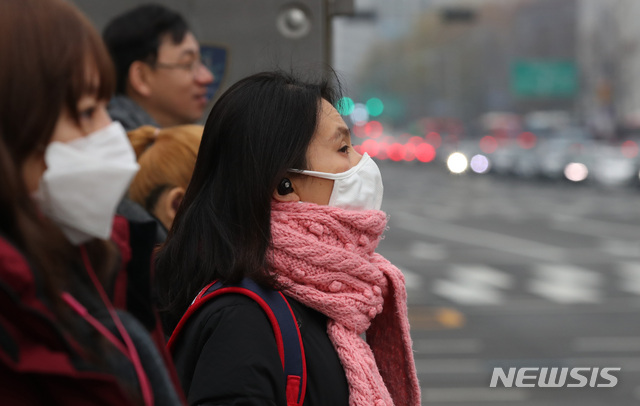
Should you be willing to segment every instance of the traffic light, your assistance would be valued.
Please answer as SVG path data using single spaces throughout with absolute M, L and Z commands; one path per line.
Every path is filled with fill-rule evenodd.
M 345 96 L 346 97 L 343 97 L 337 102 L 335 107 L 340 114 L 345 116 L 350 115 L 353 111 L 355 107 L 355 105 L 354 101 L 350 98 Z
M 384 107 L 384 105 L 382 101 L 378 98 L 373 97 L 375 98 L 371 98 L 366 101 L 366 107 L 368 112 L 370 116 L 376 117 L 383 113 Z

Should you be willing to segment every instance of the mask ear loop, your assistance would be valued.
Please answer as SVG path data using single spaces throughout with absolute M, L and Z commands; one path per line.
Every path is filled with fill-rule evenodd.
M 365 166 L 369 160 L 371 160 L 370 156 L 365 152 L 359 162 L 348 170 L 344 172 L 338 173 L 328 173 L 310 170 L 290 169 L 287 171 L 298 174 L 302 174 L 319 178 L 331 180 L 337 180 L 347 178 L 353 174 L 357 172 Z
M 108 311 L 124 343 L 124 345 L 114 337 L 112 333 L 90 315 L 87 310 L 68 293 L 64 292 L 61 297 L 77 312 L 112 343 L 119 350 L 131 361 L 135 369 L 140 385 L 144 401 L 146 406 L 153 406 L 154 402 L 153 397 L 153 393 L 150 383 L 142 365 L 138 352 L 130 336 L 124 327 L 97 277 L 89 260 L 86 249 L 83 245 L 80 249 L 83 262 L 91 279 Z

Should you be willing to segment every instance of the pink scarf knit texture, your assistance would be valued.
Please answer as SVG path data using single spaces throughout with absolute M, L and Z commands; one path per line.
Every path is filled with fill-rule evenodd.
M 344 369 L 350 389 L 350 406 L 420 406 L 420 392 L 410 339 L 404 278 L 400 270 L 374 251 L 385 229 L 387 220 L 384 212 L 375 210 L 355 211 L 307 203 L 289 203 L 273 202 L 271 226 L 273 248 L 269 257 L 274 271 L 283 285 L 285 294 L 329 317 L 327 331 Z M 360 335 L 366 332 L 366 342 Z

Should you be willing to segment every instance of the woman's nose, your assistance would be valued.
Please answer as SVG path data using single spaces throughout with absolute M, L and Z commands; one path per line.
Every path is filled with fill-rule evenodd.
M 356 151 L 354 149 L 352 154 L 350 154 L 351 162 L 350 161 L 351 167 L 352 167 L 356 166 L 360 161 L 362 159 L 362 155 Z

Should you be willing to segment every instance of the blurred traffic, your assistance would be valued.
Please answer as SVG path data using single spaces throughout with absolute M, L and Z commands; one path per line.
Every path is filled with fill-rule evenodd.
M 609 139 L 598 138 L 588 129 L 573 122 L 567 113 L 555 111 L 538 111 L 521 116 L 510 113 L 489 112 L 478 119 L 477 129 L 468 129 L 456 118 L 423 118 L 413 123 L 407 128 L 397 128 L 376 119 L 384 110 L 384 103 L 379 99 L 370 100 L 366 103 L 354 103 L 346 97 L 342 102 L 341 112 L 351 120 L 354 146 L 359 153 L 366 152 L 377 160 L 437 166 L 446 168 L 453 174 L 500 176 L 529 180 L 577 183 L 610 187 L 640 187 L 640 132 L 622 131 Z

